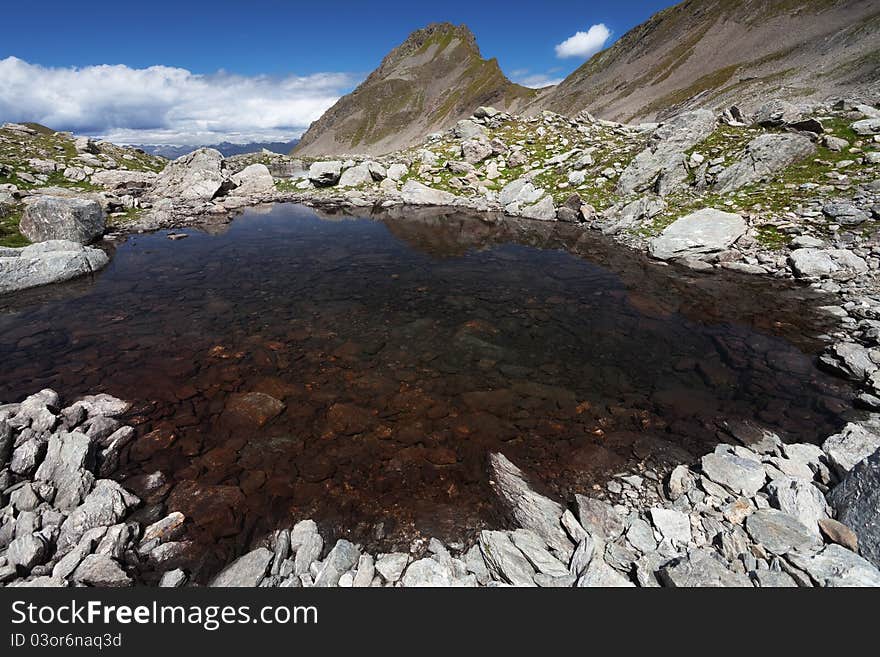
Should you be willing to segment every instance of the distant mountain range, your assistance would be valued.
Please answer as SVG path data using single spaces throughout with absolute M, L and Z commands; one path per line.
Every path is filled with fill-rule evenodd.
M 235 155 L 258 152 L 264 149 L 273 152 L 287 155 L 299 142 L 299 138 L 284 142 L 257 142 L 242 144 L 226 142 L 208 145 L 132 145 L 133 148 L 139 148 L 149 154 L 161 156 L 170 159 L 175 159 L 201 148 L 211 148 L 220 151 L 225 158 Z

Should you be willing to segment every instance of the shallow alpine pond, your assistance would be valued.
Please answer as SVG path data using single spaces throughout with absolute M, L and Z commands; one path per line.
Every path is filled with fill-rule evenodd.
M 69 401 L 82 394 L 106 392 L 135 403 L 127 419 L 140 435 L 124 455 L 118 478 L 144 499 L 143 518 L 157 518 L 167 509 L 184 511 L 199 568 L 210 571 L 268 531 L 311 516 L 326 530 L 381 550 L 407 546 L 418 535 L 465 542 L 478 528 L 503 522 L 489 489 L 486 456 L 499 450 L 563 501 L 647 460 L 671 463 L 695 460 L 724 438 L 725 422 L 752 420 L 792 440 L 817 442 L 839 428 L 840 414 L 850 406 L 850 390 L 814 367 L 819 334 L 828 327 L 812 290 L 744 275 L 695 273 L 663 266 L 574 226 L 408 209 L 362 218 L 323 214 L 296 204 L 249 210 L 226 226 L 186 230 L 187 239 L 169 240 L 164 232 L 131 236 L 117 246 L 110 266 L 94 278 L 0 299 L 0 401 L 14 401 L 49 386 Z

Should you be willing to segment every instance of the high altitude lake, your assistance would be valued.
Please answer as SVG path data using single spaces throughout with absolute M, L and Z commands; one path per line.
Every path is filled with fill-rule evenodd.
M 752 419 L 792 440 L 818 441 L 839 428 L 837 417 L 849 404 L 849 390 L 813 367 L 823 323 L 809 289 L 733 274 L 699 274 L 651 263 L 640 255 L 568 225 L 408 210 L 365 218 L 321 215 L 298 205 L 249 210 L 231 223 L 172 242 L 162 233 L 131 236 L 117 246 L 111 265 L 95 278 L 0 299 L 0 400 L 13 401 L 48 386 L 70 399 L 102 390 L 135 403 L 129 418 L 140 436 L 126 456 L 119 477 L 147 501 L 144 518 L 157 517 L 166 504 L 192 518 L 188 533 L 208 570 L 273 528 L 312 516 L 328 531 L 383 549 L 407 546 L 412 537 L 435 535 L 447 541 L 467 540 L 477 528 L 501 522 L 487 483 L 486 454 L 497 450 L 540 479 L 550 492 L 565 500 L 644 460 L 691 461 L 715 446 L 727 420 Z M 229 411 L 252 391 L 282 399 L 285 410 L 261 426 Z M 164 472 L 165 485 L 150 485 L 144 474 Z

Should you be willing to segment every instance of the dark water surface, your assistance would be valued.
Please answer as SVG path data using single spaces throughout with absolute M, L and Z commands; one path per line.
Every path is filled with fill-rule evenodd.
M 565 225 L 413 211 L 369 219 L 318 216 L 310 209 L 290 205 L 252 211 L 212 234 L 191 230 L 187 239 L 170 242 L 163 234 L 133 236 L 119 246 L 111 265 L 94 279 L 0 299 L 0 401 L 14 401 L 45 386 L 55 388 L 67 399 L 101 390 L 136 403 L 130 418 L 141 435 L 126 456 L 120 476 L 148 500 L 145 517 L 169 507 L 184 511 L 206 572 L 268 530 L 311 516 L 327 529 L 382 548 L 405 545 L 417 534 L 458 541 L 499 518 L 486 482 L 485 455 L 497 449 L 544 481 L 550 492 L 566 499 L 645 459 L 689 460 L 714 447 L 725 419 L 753 419 L 795 440 L 818 441 L 837 428 L 836 415 L 848 407 L 849 391 L 812 365 L 823 321 L 808 309 L 809 290 L 744 276 L 696 274 L 658 266 L 631 252 Z M 236 393 L 263 392 L 284 401 L 285 411 L 261 425 L 229 410 Z M 168 484 L 154 491 L 144 490 L 143 473 L 164 472 Z

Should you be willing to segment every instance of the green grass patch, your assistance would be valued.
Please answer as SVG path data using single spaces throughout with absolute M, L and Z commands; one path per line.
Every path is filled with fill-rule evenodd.
M 0 216 L 0 246 L 16 248 L 26 246 L 30 243 L 28 239 L 21 234 L 19 230 L 19 226 L 21 218 L 21 210 L 20 207 L 7 216 Z

